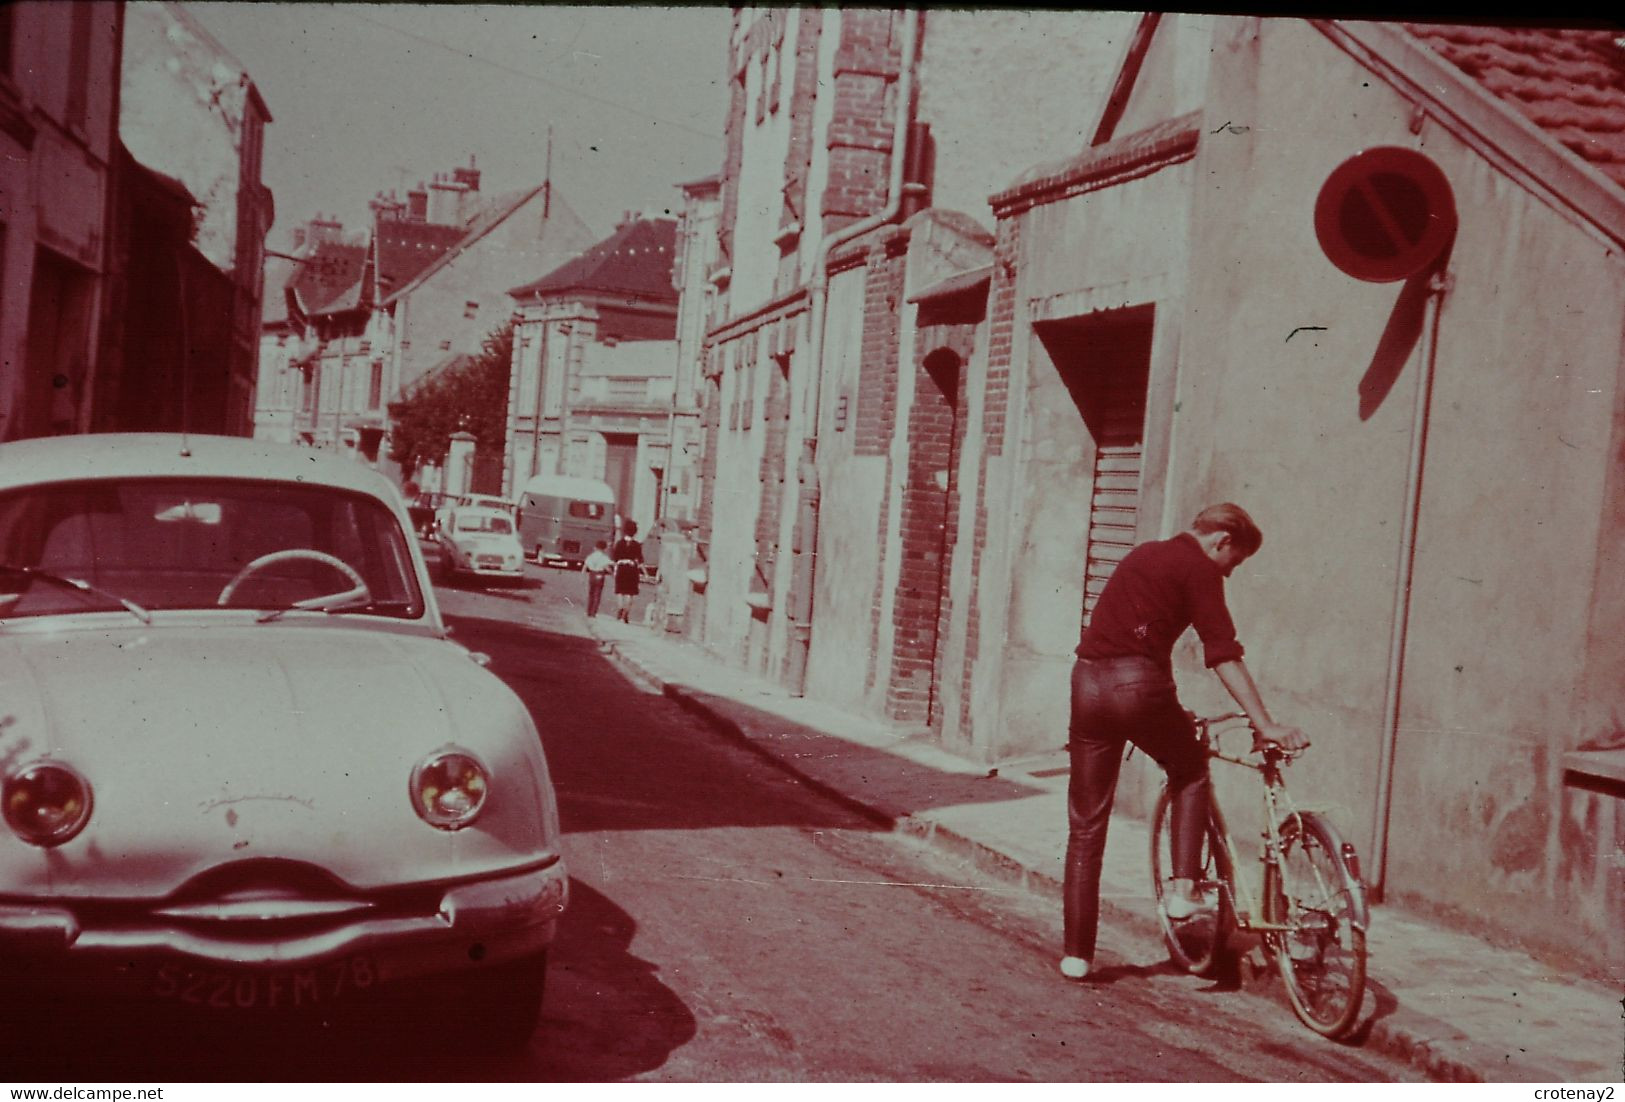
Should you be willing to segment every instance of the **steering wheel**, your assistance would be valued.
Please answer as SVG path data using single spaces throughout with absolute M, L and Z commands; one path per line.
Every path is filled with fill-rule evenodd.
M 354 584 L 351 590 L 298 600 L 291 604 L 293 609 L 312 609 L 335 603 L 360 602 L 371 598 L 370 590 L 361 575 L 347 563 L 338 557 L 313 549 L 294 548 L 270 553 L 250 561 L 222 589 L 217 599 L 217 606 L 226 606 L 239 586 L 254 574 L 279 563 L 300 560 L 314 561 L 335 568 Z

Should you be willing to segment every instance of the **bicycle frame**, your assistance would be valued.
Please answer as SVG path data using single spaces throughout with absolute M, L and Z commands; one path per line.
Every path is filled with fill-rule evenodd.
M 1218 887 L 1230 895 L 1230 908 L 1237 928 L 1257 933 L 1285 933 L 1291 930 L 1280 910 L 1291 889 L 1281 857 L 1281 832 L 1283 825 L 1302 815 L 1286 790 L 1282 769 L 1292 759 L 1290 754 L 1272 745 L 1263 751 L 1260 762 L 1223 752 L 1214 726 L 1246 717 L 1239 713 L 1198 720 L 1198 734 L 1210 757 L 1260 773 L 1263 781 L 1264 828 L 1261 834 L 1262 881 L 1256 894 L 1247 879 L 1237 874 L 1241 866 L 1240 855 L 1216 800 L 1210 801 L 1210 812 L 1226 851 L 1230 874 Z M 1363 934 L 1369 930 L 1369 908 L 1362 881 L 1356 876 L 1350 899 L 1351 924 Z M 1347 852 L 1338 856 L 1347 861 L 1353 856 Z

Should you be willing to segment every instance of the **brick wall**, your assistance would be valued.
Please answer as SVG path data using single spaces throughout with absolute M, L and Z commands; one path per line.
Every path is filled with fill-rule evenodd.
M 897 591 L 893 609 L 894 633 L 891 678 L 887 694 L 887 715 L 903 723 L 926 723 L 940 729 L 943 718 L 937 705 L 941 681 L 939 641 L 945 637 L 951 606 L 947 585 L 954 547 L 959 495 L 956 463 L 963 444 L 965 365 L 970 360 L 975 328 L 973 324 L 924 326 L 917 332 L 914 399 L 909 413 L 907 474 L 901 512 L 901 556 Z
M 846 9 L 841 15 L 841 35 L 835 60 L 833 85 L 834 107 L 825 139 L 829 154 L 828 177 L 820 208 L 824 235 L 832 234 L 855 221 L 881 210 L 886 199 L 900 66 L 899 17 L 911 17 L 908 13 Z
M 701 400 L 702 452 L 700 463 L 700 501 L 696 516 L 698 541 L 709 549 L 713 539 L 713 504 L 715 496 L 718 439 L 721 416 L 720 385 L 721 350 L 713 349 L 709 352 Z
M 972 738 L 972 677 L 979 650 L 979 597 L 981 558 L 987 542 L 988 523 L 986 487 L 988 456 L 1002 454 L 1009 393 L 1009 382 L 1016 299 L 1015 277 L 1019 256 L 1019 222 L 1014 219 L 1001 219 L 996 227 L 995 260 L 989 295 L 989 338 L 987 384 L 984 399 L 983 453 L 979 467 L 971 567 L 971 586 L 966 633 L 965 661 L 962 676 L 960 731 L 964 739 Z
M 762 417 L 766 434 L 760 468 L 760 498 L 755 535 L 758 560 L 762 564 L 768 590 L 772 592 L 774 573 L 778 562 L 780 513 L 784 492 L 784 468 L 789 426 L 790 402 L 787 378 L 788 359 L 771 357 L 762 366 L 767 390 Z
M 985 403 L 985 434 L 987 455 L 1002 455 L 1009 396 L 1009 381 L 1016 298 L 1015 273 L 1019 258 L 1019 222 L 1013 218 L 999 221 L 996 232 L 995 263 L 989 298 L 990 332 L 988 375 Z
M 806 203 L 815 139 L 813 124 L 818 91 L 819 48 L 824 16 L 823 8 L 813 7 L 799 10 L 793 73 L 788 104 L 790 131 L 784 171 L 783 203 L 779 225 L 782 231 L 799 226 L 804 234 L 810 229 Z M 781 287 L 789 287 L 796 281 L 799 234 L 796 240 L 785 240 L 778 279 Z
M 891 477 L 890 448 L 897 422 L 897 392 L 899 357 L 899 311 L 905 276 L 907 233 L 894 229 L 874 239 L 869 246 L 866 261 L 864 315 L 859 373 L 855 403 L 853 448 L 856 455 L 886 456 L 885 489 L 880 505 L 877 538 L 882 549 L 887 545 L 887 520 L 890 510 Z M 875 582 L 869 654 L 878 655 L 883 591 L 880 574 Z M 872 687 L 876 664 L 870 663 L 865 690 Z
M 871 247 L 867 261 L 861 360 L 855 401 L 854 430 L 854 450 L 856 455 L 880 455 L 888 452 L 896 423 L 897 379 L 899 342 L 899 308 L 904 282 L 904 260 L 899 241 L 880 242 Z

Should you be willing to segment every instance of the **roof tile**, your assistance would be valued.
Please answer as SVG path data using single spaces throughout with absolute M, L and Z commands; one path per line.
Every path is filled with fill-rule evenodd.
M 672 281 L 672 268 L 676 242 L 676 222 L 672 219 L 639 219 L 623 224 L 608 238 L 538 280 L 508 291 L 514 297 L 555 294 L 570 291 L 593 291 L 614 294 L 625 294 L 656 301 L 677 302 L 677 292 Z
M 365 245 L 325 242 L 306 254 L 299 275 L 291 282 L 302 310 L 311 316 L 336 310 L 352 308 L 359 303 L 361 286 L 366 265 L 367 249 Z
M 1625 73 L 1625 40 L 1618 31 L 1605 29 L 1423 24 L 1407 24 L 1407 29 L 1435 51 L 1551 135 L 1553 139 L 1590 163 L 1621 187 L 1625 187 Z
M 390 292 L 404 285 L 461 239 L 467 231 L 464 226 L 411 221 L 403 219 L 385 219 L 379 221 L 376 231 L 378 277 L 381 297 L 387 297 Z

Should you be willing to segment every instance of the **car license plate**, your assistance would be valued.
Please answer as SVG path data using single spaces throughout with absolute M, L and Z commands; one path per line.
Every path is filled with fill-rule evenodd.
M 166 964 L 158 968 L 151 991 L 159 999 L 224 1011 L 261 1009 L 278 1010 L 328 1004 L 365 991 L 381 981 L 375 960 L 366 956 L 353 956 L 303 969 L 259 971 L 198 969 L 176 964 Z

